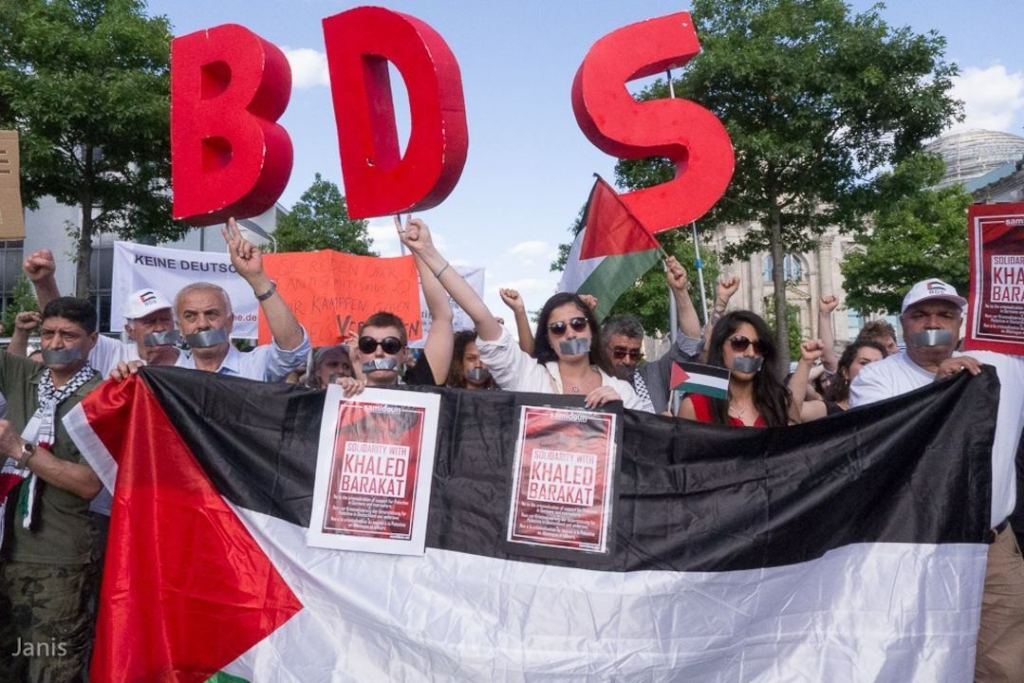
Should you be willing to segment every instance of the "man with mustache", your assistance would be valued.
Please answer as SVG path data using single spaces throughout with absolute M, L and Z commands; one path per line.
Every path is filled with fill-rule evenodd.
M 995 366 L 1001 383 L 995 435 L 992 452 L 992 527 L 977 649 L 975 681 L 1024 681 L 1024 560 L 1008 520 L 1016 501 L 1016 477 L 1015 458 L 1024 422 L 1024 358 L 986 351 L 972 351 L 969 356 L 956 353 L 966 301 L 953 287 L 937 278 L 916 283 L 903 299 L 901 318 L 907 350 L 863 367 L 851 385 L 849 401 L 851 408 L 893 397 L 964 372 L 977 376 L 983 363 Z

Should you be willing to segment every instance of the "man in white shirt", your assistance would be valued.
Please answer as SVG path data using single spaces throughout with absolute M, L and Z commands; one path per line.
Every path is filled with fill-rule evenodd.
M 894 397 L 965 371 L 978 375 L 982 363 L 995 366 L 1001 385 L 992 458 L 992 515 L 993 541 L 989 549 L 977 652 L 975 681 L 1024 681 L 1024 561 L 1007 518 L 1014 509 L 1016 498 L 1015 458 L 1024 422 L 1024 358 L 985 351 L 976 351 L 967 356 L 956 353 L 963 313 L 967 303 L 951 285 L 933 278 L 915 284 L 903 299 L 901 319 L 907 350 L 866 366 L 860 371 L 850 387 L 850 408 Z
M 304 366 L 310 349 L 310 342 L 307 334 L 277 290 L 276 285 L 264 272 L 260 250 L 241 236 L 234 219 L 230 219 L 223 233 L 232 263 L 239 275 L 247 281 L 260 304 L 273 338 L 272 342 L 242 353 L 229 342 L 234 319 L 230 298 L 225 290 L 211 283 L 193 283 L 181 289 L 175 297 L 175 311 L 178 323 L 191 352 L 179 356 L 176 366 L 263 381 L 281 381 L 293 370 Z

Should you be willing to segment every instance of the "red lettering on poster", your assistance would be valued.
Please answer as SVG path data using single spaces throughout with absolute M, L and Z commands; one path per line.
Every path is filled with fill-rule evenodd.
M 287 107 L 291 86 L 291 70 L 282 51 L 246 28 L 233 24 L 226 24 L 173 39 L 171 49 L 171 145 L 174 218 L 200 226 L 223 222 L 230 216 L 240 218 L 258 215 L 272 207 L 284 190 L 292 169 L 292 145 L 286 130 L 275 122 Z
M 465 163 L 468 146 L 468 133 L 460 72 L 456 58 L 442 37 L 425 23 L 415 17 L 376 7 L 360 7 L 323 19 L 323 26 L 349 216 L 360 218 L 429 209 L 443 201 L 455 187 Z M 388 66 L 390 61 L 401 74 L 407 86 L 411 117 L 411 133 L 404 157 L 400 154 Z
M 677 168 L 674 180 L 620 196 L 637 218 L 653 233 L 688 224 L 706 213 L 724 193 L 732 176 L 735 160 L 730 138 L 724 126 L 712 112 L 691 101 L 679 97 L 636 102 L 625 86 L 628 81 L 660 73 L 685 64 L 701 50 L 689 13 L 681 12 L 623 27 L 598 40 L 591 48 L 577 72 L 572 89 L 572 102 L 577 121 L 587 138 L 603 152 L 622 158 L 668 157 Z

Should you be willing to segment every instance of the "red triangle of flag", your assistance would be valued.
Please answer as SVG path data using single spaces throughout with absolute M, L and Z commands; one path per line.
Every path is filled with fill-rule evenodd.
M 584 259 L 625 254 L 659 248 L 659 244 L 646 227 L 632 214 L 612 187 L 601 178 L 597 177 L 589 198 L 584 222 L 585 230 L 579 258 Z
M 672 365 L 670 377 L 670 385 L 672 389 L 676 389 L 690 378 L 689 374 L 681 367 L 677 363 L 673 363 Z

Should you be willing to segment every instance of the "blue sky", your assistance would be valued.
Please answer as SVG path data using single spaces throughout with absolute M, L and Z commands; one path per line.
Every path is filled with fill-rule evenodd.
M 612 179 L 614 160 L 593 147 L 578 128 L 571 109 L 570 90 L 573 76 L 588 48 L 601 36 L 630 23 L 689 9 L 689 2 L 586 0 L 528 0 L 483 2 L 475 0 L 382 1 L 383 6 L 419 17 L 444 37 L 460 63 L 469 129 L 469 156 L 460 182 L 443 204 L 420 215 L 432 228 L 445 255 L 455 262 L 486 267 L 487 301 L 497 313 L 504 308 L 495 293 L 498 286 L 513 286 L 522 292 L 530 309 L 539 309 L 558 279 L 547 267 L 587 195 L 595 172 Z M 176 36 L 225 23 L 240 23 L 284 49 L 292 64 L 294 85 L 290 103 L 281 121 L 291 135 L 295 150 L 294 169 L 281 203 L 289 208 L 310 184 L 316 171 L 343 186 L 330 93 L 327 85 L 321 19 L 361 4 L 324 0 L 222 0 L 215 2 L 156 0 L 149 3 L 149 13 L 167 15 Z M 961 66 L 955 94 L 966 102 L 967 120 L 960 126 L 990 128 L 1024 135 L 1024 53 L 1020 49 L 1019 30 L 1024 24 L 1024 2 L 1013 0 L 897 0 L 881 12 L 891 25 L 910 25 L 917 33 L 933 29 L 948 38 L 947 58 Z M 390 219 L 371 222 L 376 249 L 384 256 L 399 253 Z M 867 9 L 872 3 L 859 0 L 852 3 L 857 10 Z

